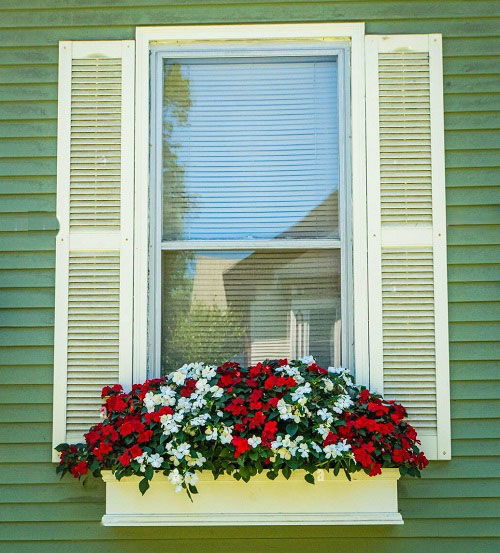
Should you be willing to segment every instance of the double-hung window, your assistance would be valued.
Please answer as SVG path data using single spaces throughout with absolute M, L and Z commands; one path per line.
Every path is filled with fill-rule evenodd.
M 229 359 L 249 365 L 266 359 L 314 356 L 320 364 L 340 366 L 349 356 L 350 247 L 349 236 L 349 170 L 346 158 L 346 133 L 348 117 L 346 45 L 339 43 L 322 47 L 292 46 L 207 50 L 155 50 L 152 57 L 152 163 L 150 288 L 151 366 L 157 375 L 197 360 L 219 364 Z

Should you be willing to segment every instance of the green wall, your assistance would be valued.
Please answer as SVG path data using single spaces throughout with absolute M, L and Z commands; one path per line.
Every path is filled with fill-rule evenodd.
M 496 538 L 500 535 L 500 372 L 498 351 L 500 294 L 495 282 L 500 256 L 498 225 L 499 173 L 498 167 L 500 91 L 499 1 L 409 1 L 159 0 L 0 0 L 0 252 L 0 525 L 0 552 L 135 553 L 144 549 L 165 552 L 298 552 L 408 553 L 425 551 L 478 553 L 500 551 Z M 406 525 L 399 527 L 104 528 L 98 523 L 104 509 L 103 485 L 97 481 L 84 488 L 68 478 L 59 483 L 50 460 L 53 337 L 56 156 L 57 40 L 132 39 L 136 25 L 278 22 L 295 21 L 366 21 L 368 33 L 442 33 L 444 37 L 445 107 L 449 262 L 450 332 L 453 461 L 432 463 L 421 481 L 403 480 L 400 484 L 400 506 Z

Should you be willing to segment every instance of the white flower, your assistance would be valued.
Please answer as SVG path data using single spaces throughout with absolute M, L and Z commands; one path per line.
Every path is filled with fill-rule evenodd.
M 189 472 L 187 472 L 184 477 L 184 481 L 189 485 L 195 486 L 199 480 L 199 476 L 197 474 Z
M 301 362 L 308 365 L 309 365 L 316 362 L 313 356 L 309 355 L 310 356 L 305 356 L 300 359 Z
M 176 392 L 169 386 L 162 386 L 160 389 L 161 398 L 163 407 L 164 406 L 172 406 L 175 404 L 176 398 L 175 400 Z
M 332 421 L 333 423 L 333 419 L 332 415 L 326 408 L 322 408 L 317 411 L 317 416 L 318 416 L 324 421 L 328 421 L 328 419 L 332 419 L 331 423 Z
M 335 402 L 333 407 L 332 408 L 335 412 L 340 414 L 347 410 L 347 409 L 353 405 L 353 401 L 351 399 L 349 395 L 341 395 Z
M 223 444 L 227 444 L 231 442 L 232 440 L 232 430 L 230 427 L 224 426 L 223 425 L 223 429 L 219 431 L 219 441 Z
M 253 448 L 257 447 L 261 442 L 261 437 L 253 435 L 252 437 L 247 440 L 249 445 Z
M 327 378 L 323 378 L 322 381 L 324 385 L 324 389 L 329 392 L 333 390 L 334 388 L 334 384 L 331 380 Z
M 145 406 L 147 409 L 148 413 L 155 411 L 155 407 L 162 404 L 162 396 L 159 394 L 149 391 L 151 392 L 147 392 L 144 398 L 143 402 Z
M 299 453 L 301 457 L 306 458 L 310 457 L 309 456 L 309 448 L 307 444 L 308 443 L 301 443 L 298 448 Z
M 322 448 L 316 443 L 315 442 L 311 442 L 310 444 L 313 449 L 317 452 L 319 453 L 322 452 Z
M 187 461 L 189 466 L 197 466 L 202 467 L 206 461 L 208 459 L 204 458 L 200 452 L 196 452 L 196 457 L 187 457 Z
M 175 384 L 179 385 L 183 385 L 186 379 L 186 374 L 182 372 L 182 367 L 180 370 L 170 373 L 169 377 Z
M 208 413 L 205 413 L 192 418 L 190 422 L 191 425 L 196 426 L 201 426 L 205 425 L 210 416 Z
M 219 398 L 223 395 L 224 391 L 224 389 L 223 388 L 218 386 L 219 385 L 215 385 L 211 387 L 210 390 L 211 393 L 214 398 Z M 223 415 L 218 415 L 221 416 Z
M 159 455 L 158 453 L 155 453 L 151 455 L 146 458 L 153 468 L 160 468 L 163 462 L 164 462 L 164 458 Z
M 182 490 L 183 477 L 182 476 L 179 472 L 180 471 L 176 468 L 169 473 L 167 478 L 171 483 L 172 484 L 176 486 L 175 491 L 178 492 Z
M 186 456 L 189 455 L 191 446 L 187 442 L 183 442 L 172 452 L 174 456 L 178 458 L 180 460 Z
M 326 458 L 335 458 L 341 455 L 340 451 L 337 448 L 335 444 L 331 444 L 324 447 L 323 449 Z
M 201 372 L 201 376 L 206 379 L 209 380 L 217 375 L 216 369 L 218 369 L 214 366 L 204 366 Z
M 293 401 L 297 401 L 303 398 L 305 394 L 308 394 L 312 392 L 311 386 L 309 382 L 308 381 L 305 385 L 297 387 L 295 391 L 291 393 L 291 397 Z
M 218 431 L 217 428 L 211 427 L 207 427 L 205 431 L 206 441 L 216 440 L 218 435 Z
M 329 434 L 330 430 L 328 427 L 322 424 L 320 425 L 319 425 L 317 429 L 317 433 L 319 433 L 324 440 L 328 434 Z

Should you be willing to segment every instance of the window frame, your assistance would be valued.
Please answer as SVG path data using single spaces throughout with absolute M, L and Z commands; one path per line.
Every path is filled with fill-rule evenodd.
M 226 50 L 232 40 L 237 46 L 246 43 L 259 46 L 251 53 L 262 52 L 264 44 L 297 41 L 317 46 L 321 51 L 342 41 L 350 44 L 350 73 L 345 82 L 350 94 L 350 119 L 347 133 L 349 153 L 346 158 L 350 160 L 352 201 L 350 228 L 352 229 L 352 309 L 348 310 L 348 326 L 353 329 L 348 341 L 353 353 L 348 365 L 356 372 L 356 382 L 369 385 L 368 331 L 366 233 L 365 128 L 364 77 L 364 23 L 313 23 L 309 24 L 233 25 L 142 27 L 136 28 L 136 123 L 135 166 L 136 188 L 135 202 L 134 321 L 133 381 L 143 381 L 148 375 L 146 368 L 154 366 L 155 361 L 151 354 L 151 344 L 155 338 L 147 324 L 151 314 L 148 299 L 150 291 L 149 264 L 151 222 L 149 216 L 150 206 L 150 147 L 151 119 L 150 60 L 158 49 L 175 50 L 175 58 L 183 51 L 186 57 L 193 57 L 192 50 L 201 47 L 207 55 L 211 48 L 222 41 Z
M 292 41 L 285 43 L 265 40 L 258 44 L 245 41 L 230 44 L 218 42 L 209 47 L 196 45 L 174 46 L 157 45 L 151 49 L 150 64 L 150 136 L 149 263 L 148 344 L 148 378 L 160 377 L 161 365 L 162 286 L 161 261 L 163 251 L 246 251 L 331 250 L 340 249 L 341 301 L 342 340 L 341 351 L 342 366 L 352 366 L 352 290 L 353 284 L 352 271 L 351 194 L 350 145 L 348 140 L 350 129 L 349 45 L 345 40 L 319 44 L 309 41 Z M 162 167 L 162 125 L 164 62 L 168 58 L 189 60 L 200 59 L 227 61 L 233 58 L 248 58 L 249 62 L 255 59 L 298 58 L 304 61 L 326 58 L 335 58 L 337 65 L 337 80 L 338 102 L 333 108 L 337 110 L 339 137 L 339 176 L 338 205 L 339 239 L 295 239 L 285 240 L 271 239 L 233 240 L 164 240 L 162 236 L 163 190 Z

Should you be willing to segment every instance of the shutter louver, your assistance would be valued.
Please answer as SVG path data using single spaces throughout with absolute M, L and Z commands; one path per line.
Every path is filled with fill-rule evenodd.
M 384 397 L 402 402 L 408 409 L 410 423 L 416 427 L 424 450 L 430 459 L 450 459 L 450 441 L 445 209 L 441 40 L 439 35 L 366 36 L 367 106 L 367 172 L 369 261 L 372 274 L 369 283 L 370 309 L 370 387 L 384 393 Z
M 54 443 L 81 441 L 84 433 L 91 425 L 99 420 L 100 392 L 104 385 L 118 382 L 130 386 L 132 356 L 133 192 L 134 41 L 99 42 L 61 42 L 59 68 L 58 157 L 58 198 L 57 213 L 60 224 L 56 245 L 55 373 L 54 386 Z

